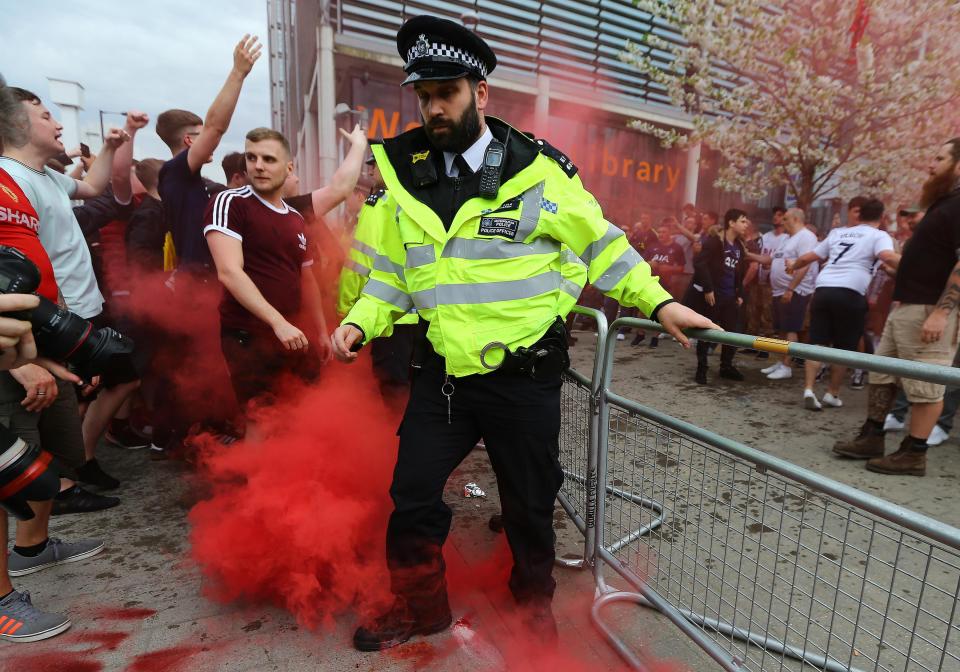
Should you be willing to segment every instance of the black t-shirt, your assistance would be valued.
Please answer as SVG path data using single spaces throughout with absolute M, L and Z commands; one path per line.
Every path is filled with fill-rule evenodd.
M 164 264 L 163 248 L 166 231 L 163 206 L 160 201 L 146 195 L 130 217 L 125 232 L 125 241 L 127 261 L 131 271 L 140 275 L 151 272 L 162 272 Z
M 896 276 L 893 300 L 913 304 L 935 305 L 942 294 L 960 253 L 960 188 L 932 205 L 914 230 L 912 236 L 905 246 Z
M 223 187 L 203 178 L 200 173 L 191 171 L 188 161 L 188 150 L 184 150 L 163 165 L 159 174 L 158 190 L 162 201 L 168 229 L 172 235 L 179 267 L 185 270 L 213 269 L 212 258 L 203 235 L 203 216 L 210 198 L 218 193 Z

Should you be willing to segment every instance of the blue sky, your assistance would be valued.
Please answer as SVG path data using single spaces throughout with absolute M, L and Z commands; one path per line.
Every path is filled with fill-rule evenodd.
M 267 52 L 266 0 L 158 0 L 149 4 L 115 0 L 0 0 L 0 15 L 4 33 L 0 69 L 9 84 L 30 89 L 46 100 L 49 94 L 48 77 L 78 81 L 85 87 L 85 109 L 81 114 L 81 124 L 99 124 L 98 110 L 121 111 L 140 108 L 151 115 L 151 124 L 138 134 L 135 157 L 169 158 L 169 152 L 156 135 L 153 123 L 158 113 L 172 107 L 188 109 L 203 117 L 232 66 L 232 49 L 245 32 L 258 35 L 264 44 L 263 53 L 246 81 L 231 127 L 215 156 L 215 162 L 203 171 L 208 176 L 222 182 L 219 161 L 225 153 L 242 149 L 244 133 L 254 127 L 270 125 L 269 59 Z M 122 117 L 110 116 L 106 123 L 122 124 Z

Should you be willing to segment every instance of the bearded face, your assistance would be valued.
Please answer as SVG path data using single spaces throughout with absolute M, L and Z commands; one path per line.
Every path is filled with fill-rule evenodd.
M 950 142 L 942 146 L 928 168 L 928 178 L 923 185 L 921 201 L 922 208 L 926 209 L 953 191 L 957 186 L 960 168 L 960 147 L 955 148 L 954 143 Z
M 439 150 L 457 153 L 461 153 L 473 145 L 481 134 L 480 106 L 482 93 L 485 98 L 486 83 L 481 83 L 476 90 L 465 77 L 460 79 L 435 82 L 418 82 L 415 86 L 424 123 L 424 129 L 432 146 Z

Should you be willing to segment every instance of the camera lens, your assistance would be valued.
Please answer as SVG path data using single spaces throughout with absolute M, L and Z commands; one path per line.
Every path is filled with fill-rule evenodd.
M 111 328 L 95 329 L 89 321 L 55 304 L 41 296 L 39 305 L 31 310 L 8 314 L 12 317 L 30 320 L 39 352 L 44 356 L 57 360 L 64 360 L 73 365 L 79 376 L 87 380 L 115 366 L 133 366 L 127 361 L 134 348 L 134 343 Z M 33 293 L 40 284 L 40 271 L 21 251 L 0 244 L 0 293 Z
M 132 340 L 123 336 L 112 328 L 94 329 L 90 322 L 42 298 L 40 305 L 31 311 L 30 318 L 39 351 L 45 356 L 58 360 L 64 360 L 71 364 L 81 378 L 88 380 L 92 377 L 107 372 L 112 367 L 121 366 L 120 359 L 129 357 L 135 345 Z

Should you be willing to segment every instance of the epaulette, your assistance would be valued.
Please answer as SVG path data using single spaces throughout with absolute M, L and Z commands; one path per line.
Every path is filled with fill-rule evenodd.
M 379 200 L 385 196 L 385 190 L 381 189 L 373 192 L 369 195 L 365 201 L 365 204 L 372 206 L 376 204 Z
M 536 139 L 535 141 L 539 148 L 540 153 L 555 161 L 565 173 L 572 179 L 577 174 L 578 170 L 577 166 L 565 154 L 561 152 L 544 139 Z

